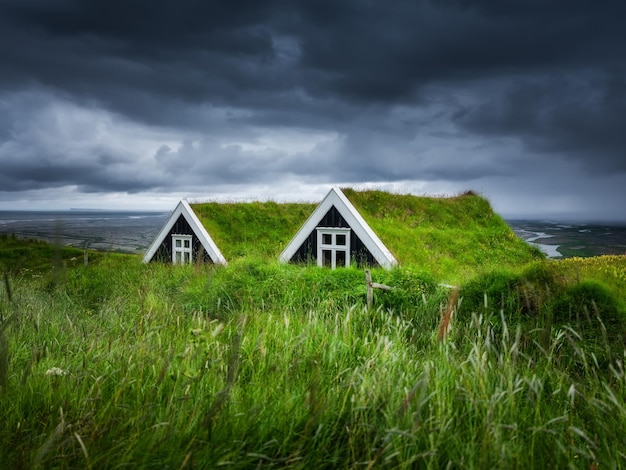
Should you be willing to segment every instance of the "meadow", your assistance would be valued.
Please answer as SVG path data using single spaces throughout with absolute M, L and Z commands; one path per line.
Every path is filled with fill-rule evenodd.
M 442 286 L 429 269 L 372 270 L 374 281 L 395 287 L 390 291 L 375 291 L 374 308 L 366 308 L 363 269 L 353 268 L 335 270 L 280 264 L 249 256 L 235 260 L 227 267 L 142 264 L 138 255 L 90 252 L 87 267 L 81 251 L 3 236 L 0 253 L 3 275 L 0 303 L 0 468 L 621 468 L 626 466 L 626 379 L 624 371 L 626 256 L 535 261 L 458 278 L 458 289 Z

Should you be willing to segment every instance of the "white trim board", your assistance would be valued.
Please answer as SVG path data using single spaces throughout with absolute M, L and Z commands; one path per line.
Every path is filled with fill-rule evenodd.
M 198 218 L 186 200 L 181 200 L 173 211 L 146 253 L 143 259 L 144 264 L 150 262 L 155 254 L 178 219 L 182 215 L 188 223 L 211 259 L 216 264 L 227 265 L 227 262 L 215 243 Z
M 396 259 L 373 231 L 356 209 L 339 188 L 333 187 L 298 231 L 281 254 L 279 260 L 285 263 L 289 262 L 301 246 L 330 209 L 334 206 L 372 255 L 379 265 L 389 270 L 398 264 Z

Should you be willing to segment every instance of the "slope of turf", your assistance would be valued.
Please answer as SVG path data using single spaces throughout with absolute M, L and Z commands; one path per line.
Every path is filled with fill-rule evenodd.
M 472 275 L 478 270 L 486 270 L 501 265 L 518 266 L 544 257 L 539 251 L 519 239 L 501 217 L 495 213 L 486 199 L 470 191 L 456 197 L 438 198 L 391 194 L 380 191 L 368 191 L 358 192 L 348 188 L 344 192 L 374 230 L 403 265 L 419 266 L 439 277 L 449 280 L 458 280 Z

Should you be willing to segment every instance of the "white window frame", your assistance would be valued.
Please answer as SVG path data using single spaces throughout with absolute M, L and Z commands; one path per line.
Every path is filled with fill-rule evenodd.
M 172 264 L 179 264 L 177 260 L 177 254 L 181 253 L 180 254 L 181 264 L 191 264 L 193 261 L 193 254 L 192 250 L 193 248 L 192 235 L 172 234 Z M 175 243 L 179 240 L 181 246 L 177 247 Z M 188 241 L 188 246 L 184 246 L 186 241 Z
M 343 251 L 345 254 L 345 262 L 343 267 L 349 267 L 350 263 L 350 255 L 351 251 L 350 242 L 350 228 L 339 228 L 317 227 L 317 264 L 319 267 L 323 267 L 323 251 L 327 250 L 331 251 L 331 269 L 337 269 L 336 258 L 337 252 Z M 340 245 L 336 243 L 337 235 L 345 235 L 345 245 Z M 323 243 L 324 235 L 331 235 L 331 243 L 329 244 Z

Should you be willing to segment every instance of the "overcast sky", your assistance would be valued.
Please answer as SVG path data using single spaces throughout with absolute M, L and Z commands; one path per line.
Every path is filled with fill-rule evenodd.
M 422 195 L 452 195 L 470 189 L 485 195 L 504 217 L 548 217 L 626 220 L 626 2 L 622 0 L 585 1 L 573 0 L 391 0 L 248 0 L 244 1 L 80 0 L 0 0 L 0 209 L 39 209 L 83 207 L 171 210 L 181 196 L 193 200 L 264 199 L 318 201 L 332 185 L 379 188 Z

